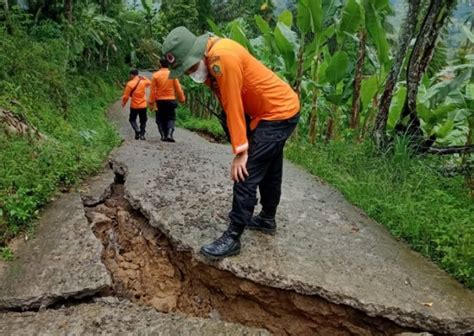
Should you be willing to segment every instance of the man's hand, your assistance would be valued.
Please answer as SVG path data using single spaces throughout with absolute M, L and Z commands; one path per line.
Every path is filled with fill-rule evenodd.
M 248 175 L 249 175 L 246 166 L 248 158 L 248 152 L 246 151 L 236 155 L 233 160 L 231 167 L 231 177 L 233 181 L 238 182 L 243 182 Z

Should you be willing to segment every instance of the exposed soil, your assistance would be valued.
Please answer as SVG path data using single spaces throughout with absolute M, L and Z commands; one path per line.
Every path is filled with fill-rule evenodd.
M 331 303 L 319 297 L 301 295 L 294 292 L 264 286 L 237 277 L 231 273 L 200 263 L 187 252 L 176 251 L 166 236 L 147 223 L 147 219 L 141 214 L 133 209 L 124 197 L 124 184 L 115 183 L 111 197 L 102 204 L 86 209 L 87 216 L 92 224 L 95 234 L 104 244 L 102 259 L 113 277 L 113 294 L 152 306 L 162 312 L 180 312 L 194 316 L 224 320 L 267 329 L 276 335 L 393 335 L 407 330 L 386 319 L 370 317 L 352 308 Z

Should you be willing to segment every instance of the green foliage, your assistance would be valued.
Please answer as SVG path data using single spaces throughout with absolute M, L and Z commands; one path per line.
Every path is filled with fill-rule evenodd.
M 436 135 L 438 143 L 446 145 L 462 145 L 466 144 L 470 129 L 470 120 L 474 120 L 474 101 L 472 98 L 472 80 L 474 72 L 474 63 L 470 64 L 464 64 L 445 68 L 443 72 L 426 81 L 420 87 L 418 98 L 417 109 L 418 114 L 424 122 L 423 128 L 428 136 Z M 445 74 L 449 74 L 453 78 L 444 78 Z
M 387 5 L 389 1 L 374 1 L 364 0 L 364 5 L 366 20 L 365 20 L 368 32 L 374 42 L 376 46 L 376 50 L 379 62 L 382 66 L 387 67 L 389 62 L 389 48 L 387 40 L 386 32 L 383 26 L 380 11 L 384 9 Z
M 58 187 L 68 188 L 76 184 L 82 178 L 96 171 L 100 168 L 104 159 L 112 148 L 118 144 L 119 139 L 113 127 L 105 120 L 105 107 L 117 97 L 118 91 L 112 84 L 118 78 L 123 78 L 125 73 L 120 68 L 114 68 L 107 72 L 97 67 L 87 75 L 71 72 L 64 62 L 68 54 L 64 38 L 56 38 L 48 39 L 44 36 L 38 40 L 19 30 L 12 36 L 0 30 L 0 46 L 3 51 L 0 57 L 0 107 L 12 111 L 17 118 L 26 124 L 35 127 L 44 137 L 40 140 L 35 135 L 6 133 L 4 128 L 0 128 L 0 244 L 21 230 L 37 216 L 39 208 L 47 202 Z
M 238 18 L 242 18 L 243 20 L 247 20 L 253 18 L 257 14 L 264 15 L 267 22 L 271 18 L 272 8 L 273 10 L 273 5 L 271 1 L 255 0 L 235 0 L 233 1 L 213 1 L 214 13 L 216 14 L 215 21 L 220 24 L 225 24 Z
M 166 27 L 166 31 L 169 32 L 174 28 L 180 26 L 186 26 L 189 30 L 194 32 L 198 32 L 199 28 L 198 17 L 198 10 L 196 0 L 162 0 L 162 24 Z
M 344 32 L 351 34 L 355 33 L 359 28 L 362 22 L 363 17 L 362 10 L 363 8 L 358 4 L 356 0 L 348 0 L 346 3 L 342 13 L 342 17 L 339 31 Z
M 312 146 L 305 143 L 296 141 L 289 144 L 286 151 L 287 158 L 295 162 L 339 189 L 352 202 L 363 209 L 370 216 L 386 226 L 396 236 L 410 244 L 413 248 L 430 258 L 470 288 L 474 288 L 474 204 L 463 186 L 463 177 L 444 177 L 437 168 L 445 164 L 444 160 L 439 158 L 414 158 L 408 150 L 408 141 L 398 138 L 390 152 L 381 157 L 370 142 L 359 144 L 335 141 L 327 145 Z
M 298 1 L 297 14 L 297 26 L 300 31 L 304 33 L 308 33 L 310 31 L 312 22 L 311 19 L 311 14 L 309 10 L 309 1 L 307 0 L 300 0 L 302 1 Z
M 325 76 L 329 83 L 335 86 L 347 75 L 349 63 L 349 59 L 347 55 L 344 51 L 337 51 L 331 59 L 326 70 L 326 76 Z
M 321 0 L 310 0 L 308 2 L 311 15 L 311 24 L 313 33 L 317 34 L 321 33 L 323 26 L 323 14 L 324 14 Z
M 238 20 L 234 20 L 234 21 L 230 23 L 228 29 L 230 30 L 229 33 L 229 38 L 234 39 L 232 40 L 236 41 L 242 45 L 252 53 L 254 53 L 253 48 L 250 42 L 247 38 L 244 29 Z
M 8 262 L 9 261 L 13 261 L 14 259 L 14 255 L 12 251 L 7 247 L 0 247 L 0 256 L 3 260 Z

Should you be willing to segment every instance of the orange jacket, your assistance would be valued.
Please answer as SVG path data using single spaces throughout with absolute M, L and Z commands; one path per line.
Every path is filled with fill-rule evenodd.
M 178 99 L 181 103 L 185 103 L 185 96 L 178 79 L 172 80 L 168 79 L 170 71 L 166 68 L 162 68 L 154 73 L 151 80 L 151 90 L 149 100 L 150 105 L 154 105 L 157 100 L 174 100 Z
M 213 89 L 218 96 L 225 112 L 234 155 L 248 150 L 248 143 L 246 128 L 245 113 L 251 118 L 250 126 L 252 130 L 256 128 L 260 120 L 285 120 L 297 114 L 300 108 L 299 98 L 290 86 L 255 58 L 241 45 L 229 39 L 221 39 L 211 38 L 208 43 L 206 63 L 213 80 L 208 80 L 207 84 L 213 87 L 213 82 L 217 84 Z
M 131 91 L 136 87 L 131 98 L 132 98 L 131 104 L 131 108 L 147 108 L 146 92 L 146 88 L 151 85 L 151 81 L 142 76 L 137 76 L 129 81 L 126 86 L 122 98 L 122 107 L 125 106 L 129 99 Z M 137 82 L 140 80 L 140 83 Z

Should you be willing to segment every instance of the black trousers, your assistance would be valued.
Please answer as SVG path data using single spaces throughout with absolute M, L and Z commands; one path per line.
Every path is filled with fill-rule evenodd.
M 147 108 L 139 108 L 141 109 L 130 108 L 130 110 L 129 121 L 131 125 L 135 132 L 139 132 L 144 134 L 146 129 L 147 115 Z M 136 120 L 138 115 L 140 122 L 140 128 L 138 128 Z
M 266 214 L 272 215 L 276 214 L 277 207 L 280 201 L 283 163 L 283 149 L 286 141 L 295 128 L 299 120 L 299 113 L 297 115 L 287 120 L 281 121 L 261 121 L 250 137 L 249 152 L 247 167 L 249 175 L 244 182 L 234 183 L 232 209 L 229 216 L 233 229 L 241 233 L 247 224 L 251 221 L 257 200 L 256 194 L 259 187 L 262 207 Z
M 158 100 L 156 102 L 158 110 L 156 114 L 156 122 L 160 131 L 160 133 L 163 132 L 165 136 L 168 135 L 169 130 L 174 130 L 175 127 L 176 113 L 175 111 L 178 103 L 174 100 Z

